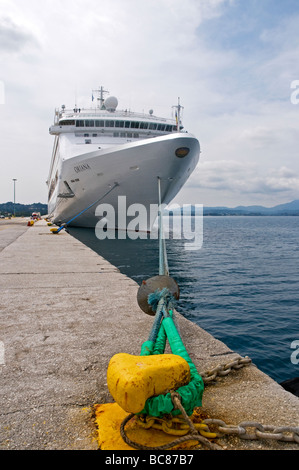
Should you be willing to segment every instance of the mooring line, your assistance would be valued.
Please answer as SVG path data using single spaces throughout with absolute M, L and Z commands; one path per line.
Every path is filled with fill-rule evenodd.
M 53 233 L 58 233 L 65 228 L 66 228 L 69 223 L 70 223 L 85 212 L 93 206 L 99 202 L 111 192 L 118 186 L 119 186 L 119 183 L 115 182 L 114 186 L 107 191 L 107 192 L 94 202 L 85 209 L 71 219 L 67 222 L 61 225 L 61 227 L 56 231 Z
M 161 194 L 161 180 L 159 176 L 158 179 L 158 183 L 159 205 L 159 214 L 158 212 L 159 220 L 159 275 L 169 275 L 169 270 L 167 256 L 166 246 L 163 227 L 163 215 L 162 211 Z

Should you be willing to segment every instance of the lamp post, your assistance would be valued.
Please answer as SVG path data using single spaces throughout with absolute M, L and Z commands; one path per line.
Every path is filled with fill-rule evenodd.
M 15 191 L 15 187 L 17 179 L 13 179 L 14 185 L 14 218 L 15 216 L 15 196 L 16 192 Z

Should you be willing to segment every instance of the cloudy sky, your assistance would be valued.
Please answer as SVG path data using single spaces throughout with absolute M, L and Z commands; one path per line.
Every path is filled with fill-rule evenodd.
M 299 107 L 296 103 L 299 96 L 291 86 L 299 85 L 299 0 L 31 0 L 0 0 L 0 203 L 13 199 L 13 178 L 17 178 L 16 201 L 24 203 L 47 202 L 47 179 L 53 141 L 47 130 L 53 121 L 54 109 L 64 104 L 68 107 L 90 105 L 92 90 L 102 85 L 118 98 L 120 108 L 128 108 L 140 112 L 154 109 L 155 114 L 169 116 L 179 96 L 184 107 L 184 127 L 199 139 L 202 151 L 199 165 L 189 181 L 176 198 L 177 203 L 198 203 L 210 206 L 222 205 L 231 206 L 257 204 L 272 206 L 299 198 Z

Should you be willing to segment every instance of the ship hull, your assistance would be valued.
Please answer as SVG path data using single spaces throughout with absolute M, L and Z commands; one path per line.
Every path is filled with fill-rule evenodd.
M 198 140 L 190 134 L 177 133 L 175 134 L 158 137 L 98 150 L 65 159 L 60 158 L 58 184 L 49 201 L 48 207 L 51 220 L 56 224 L 67 224 L 68 226 L 95 227 L 105 214 L 104 208 L 108 209 L 106 215 L 109 220 L 109 227 L 121 230 L 127 229 L 130 218 L 134 212 L 143 206 L 148 216 L 139 223 L 139 230 L 151 230 L 154 217 L 154 207 L 159 203 L 158 188 L 158 178 L 160 178 L 162 203 L 169 204 L 177 194 L 190 176 L 197 164 L 199 159 L 200 148 Z M 182 148 L 189 148 L 189 153 L 183 157 L 177 157 L 176 150 Z

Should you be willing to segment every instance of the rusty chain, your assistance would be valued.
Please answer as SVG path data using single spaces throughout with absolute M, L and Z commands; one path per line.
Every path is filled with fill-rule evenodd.
M 218 427 L 217 437 L 222 437 L 226 434 L 232 434 L 237 435 L 242 439 L 254 440 L 259 439 L 270 439 L 279 441 L 292 442 L 299 444 L 299 427 L 263 425 L 257 422 L 242 422 L 237 425 L 227 425 L 224 421 L 217 419 L 204 419 L 201 424 L 211 424 Z M 252 362 L 250 358 L 246 356 L 245 358 L 240 357 L 226 364 L 219 365 L 207 371 L 200 373 L 205 384 L 215 381 L 218 376 L 221 377 L 227 376 L 232 370 L 241 368 L 251 364 Z M 247 428 L 251 429 L 251 432 L 247 432 Z
M 204 383 L 207 384 L 213 381 L 218 377 L 216 376 L 222 377 L 227 376 L 232 370 L 236 370 L 241 369 L 241 368 L 251 364 L 252 362 L 250 358 L 246 356 L 245 358 L 241 357 L 239 357 L 232 361 L 226 364 L 218 365 L 215 367 L 206 371 L 200 373 Z
M 229 425 L 219 419 L 211 419 L 202 420 L 202 424 L 206 426 L 206 434 L 211 433 L 215 435 L 215 438 L 220 438 L 226 435 L 236 435 L 242 439 L 254 440 L 261 439 L 265 439 L 289 442 L 294 442 L 299 444 L 299 427 L 263 425 L 257 422 L 245 421 L 237 425 Z M 150 450 L 157 449 L 161 450 L 170 448 L 182 442 L 189 440 L 196 440 L 204 446 L 212 450 L 218 450 L 222 448 L 214 444 L 204 437 L 200 436 L 200 432 L 196 429 L 190 418 L 187 415 L 181 403 L 177 393 L 172 393 L 172 399 L 176 407 L 179 408 L 185 421 L 189 426 L 191 434 L 185 435 L 169 444 L 153 448 L 143 446 L 130 440 L 126 435 L 124 427 L 127 422 L 134 416 L 133 414 L 127 417 L 122 424 L 121 429 L 121 434 L 124 440 L 131 446 L 136 448 Z M 212 382 L 218 377 L 222 377 L 226 376 L 234 370 L 240 369 L 253 363 L 250 358 L 246 356 L 245 358 L 240 357 L 226 364 L 219 365 L 200 374 L 205 384 Z M 208 425 L 212 425 L 215 430 L 211 431 Z
M 263 425 L 257 422 L 242 422 L 237 425 L 227 425 L 224 421 L 217 419 L 206 419 L 201 422 L 207 425 L 213 425 L 218 427 L 218 433 L 216 429 L 217 437 L 223 437 L 225 434 L 236 435 L 243 439 L 253 440 L 258 439 L 268 439 L 280 441 L 299 443 L 299 427 L 284 426 L 278 427 L 279 426 Z M 248 428 L 252 430 L 251 433 L 245 429 Z

